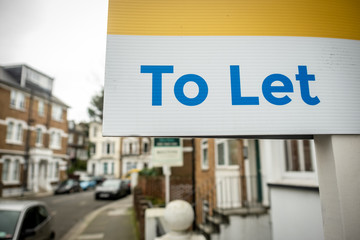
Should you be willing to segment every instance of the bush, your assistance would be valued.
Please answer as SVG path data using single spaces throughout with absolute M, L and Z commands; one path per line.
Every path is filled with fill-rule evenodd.
M 154 168 L 148 169 L 150 168 L 145 168 L 139 172 L 139 175 L 142 176 L 158 176 L 162 175 L 161 173 L 161 169 L 159 168 Z

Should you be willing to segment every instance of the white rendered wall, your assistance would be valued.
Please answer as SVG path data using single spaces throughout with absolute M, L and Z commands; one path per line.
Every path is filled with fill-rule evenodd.
M 273 229 L 273 240 L 318 240 L 324 239 L 322 217 L 319 193 L 317 191 L 282 187 L 273 187 L 270 189 L 271 205 L 271 218 Z
M 221 240 L 240 240 L 238 239 L 245 240 L 271 240 L 271 230 L 270 217 L 267 213 L 266 215 L 256 216 L 255 215 L 246 217 L 240 216 L 230 216 L 230 225 L 221 225 L 220 232 L 218 239 Z

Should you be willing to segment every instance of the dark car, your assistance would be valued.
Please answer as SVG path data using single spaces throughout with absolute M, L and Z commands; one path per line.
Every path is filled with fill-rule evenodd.
M 117 199 L 121 197 L 126 195 L 126 183 L 123 181 L 119 179 L 108 179 L 110 180 L 105 180 L 102 184 L 96 187 L 95 194 L 95 199 L 101 199 L 99 198 L 108 199 Z
M 55 239 L 55 233 L 53 229 L 53 219 L 45 203 L 38 201 L 25 201 L 7 200 L 5 201 L 0 201 L 0 239 L 12 239 L 16 240 L 21 239 L 31 240 L 44 239 Z
M 96 185 L 98 185 L 102 183 L 106 180 L 106 178 L 102 176 L 95 176 L 94 179 L 96 181 Z
M 123 179 L 125 185 L 126 191 L 127 194 L 131 194 L 131 180 L 127 179 Z
M 78 180 L 70 179 L 67 180 L 62 182 L 55 191 L 54 193 L 57 194 L 69 193 L 78 192 L 82 191 L 80 184 Z

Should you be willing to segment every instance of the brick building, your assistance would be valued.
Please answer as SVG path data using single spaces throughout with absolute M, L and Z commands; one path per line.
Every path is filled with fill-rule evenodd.
M 88 160 L 89 156 L 88 155 L 88 146 L 89 142 L 88 137 L 88 125 L 84 123 L 82 123 L 76 124 L 75 121 L 68 121 L 68 140 L 67 153 L 69 156 L 70 162 L 73 163 L 77 160 L 81 160 L 84 161 Z
M 59 99 L 52 95 L 53 85 L 54 79 L 26 65 L 19 65 L 15 66 L 10 66 L 0 67 L 0 178 L 1 182 L 0 187 L 0 193 L 3 197 L 20 195 L 25 185 L 31 192 L 50 191 L 58 182 L 66 177 L 66 169 L 68 156 L 66 155 L 67 137 L 67 112 L 68 106 Z

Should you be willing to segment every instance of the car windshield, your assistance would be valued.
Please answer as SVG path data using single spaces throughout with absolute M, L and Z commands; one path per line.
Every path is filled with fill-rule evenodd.
M 15 231 L 16 226 L 20 213 L 20 211 L 16 211 L 0 210 L 0 239 L 12 239 Z
M 120 180 L 105 180 L 107 181 L 103 182 L 102 186 L 107 187 L 118 187 L 120 184 Z
M 73 180 L 67 180 L 63 182 L 60 184 L 61 187 L 69 185 L 68 186 L 74 185 L 73 184 Z

